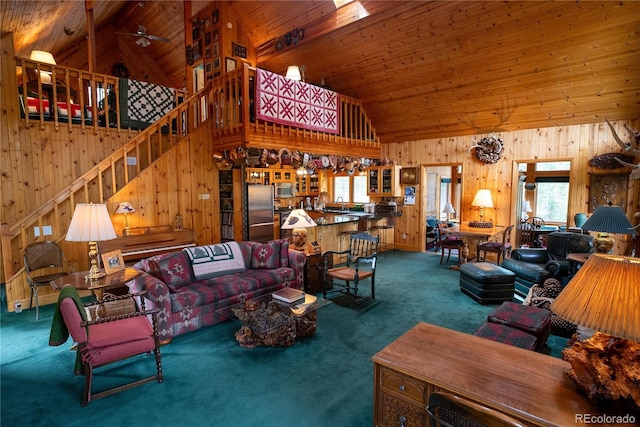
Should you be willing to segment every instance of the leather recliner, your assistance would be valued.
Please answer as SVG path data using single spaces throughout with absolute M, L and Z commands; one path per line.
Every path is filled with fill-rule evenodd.
M 589 253 L 594 252 L 593 237 L 589 235 L 569 232 L 555 232 L 547 235 L 547 248 L 519 248 L 512 251 L 511 257 L 504 260 L 501 266 L 515 273 L 515 297 L 522 300 L 526 297 L 531 287 L 535 284 L 543 284 L 546 279 L 552 277 L 558 279 L 564 285 L 569 281 L 569 263 L 567 259 L 568 253 Z

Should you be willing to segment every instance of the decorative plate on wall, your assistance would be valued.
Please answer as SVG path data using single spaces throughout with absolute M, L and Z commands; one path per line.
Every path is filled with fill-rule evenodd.
M 417 168 L 413 167 L 415 168 L 402 168 L 401 171 L 401 183 L 404 184 L 409 185 L 413 185 L 418 184 L 419 180 L 419 177 L 417 172 Z

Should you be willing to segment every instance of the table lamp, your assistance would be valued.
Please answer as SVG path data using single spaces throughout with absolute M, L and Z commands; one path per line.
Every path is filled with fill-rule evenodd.
M 640 286 L 640 258 L 594 253 L 583 265 L 551 305 L 550 309 L 561 318 L 590 329 L 597 331 L 593 336 L 583 341 L 577 341 L 563 351 L 563 359 L 569 362 L 573 368 L 569 375 L 576 384 L 594 400 L 605 399 L 614 399 L 616 394 L 625 389 L 636 390 L 630 397 L 622 395 L 617 397 L 634 399 L 636 405 L 640 404 L 640 391 L 628 375 L 629 371 L 620 368 L 627 363 L 632 365 L 640 349 Z M 599 374 L 606 371 L 606 375 Z
M 525 200 L 522 201 L 521 213 L 521 217 L 522 221 L 526 221 L 529 218 L 528 213 L 534 212 L 533 211 L 530 202 L 531 201 Z
M 593 213 L 582 226 L 583 230 L 600 232 L 594 240 L 594 245 L 598 253 L 608 253 L 612 248 L 615 242 L 614 238 L 608 233 L 623 234 L 627 234 L 636 235 L 633 227 L 620 206 L 615 206 L 610 204 L 597 207 Z
M 469 227 L 486 228 L 492 228 L 493 225 L 492 221 L 484 221 L 484 208 L 494 208 L 491 195 L 490 190 L 486 189 L 480 189 L 476 194 L 471 204 L 473 206 L 479 207 L 480 221 L 473 221 L 469 222 Z
M 455 212 L 455 211 L 451 203 L 452 202 L 446 202 L 443 208 L 442 212 L 446 214 L 446 216 L 448 222 L 451 218 L 450 214 L 456 213 Z
M 30 54 L 30 59 L 34 61 L 46 64 L 53 65 L 57 65 L 55 60 L 53 56 L 50 52 L 38 50 L 33 50 Z M 40 71 L 40 75 L 41 83 L 47 84 L 51 84 L 52 82 L 51 72 L 45 71 Z
M 125 236 L 129 234 L 129 227 L 127 219 L 127 215 L 128 213 L 132 213 L 136 211 L 133 207 L 129 202 L 121 202 L 115 212 L 117 214 L 123 214 L 124 216 L 125 229 L 123 231 L 123 236 Z
M 305 210 L 301 209 L 295 209 L 288 215 L 280 229 L 292 229 L 292 240 L 291 242 L 293 249 L 307 253 L 306 249 L 307 247 L 307 232 L 306 228 L 318 226 L 310 216 L 309 216 Z
M 95 280 L 105 275 L 104 273 L 100 273 L 97 258 L 98 254 L 97 249 L 97 242 L 114 239 L 117 237 L 110 218 L 107 208 L 105 204 L 77 204 L 65 239 L 66 241 L 89 242 L 89 257 L 91 261 L 91 267 L 89 273 L 85 278 L 87 280 Z

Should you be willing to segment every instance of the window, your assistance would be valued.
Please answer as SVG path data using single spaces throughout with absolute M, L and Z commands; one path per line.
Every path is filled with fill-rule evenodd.
M 569 192 L 569 181 L 568 177 L 537 177 L 536 182 L 535 209 L 536 216 L 543 218 L 545 222 L 560 223 L 564 223 L 567 221 Z
M 359 203 L 357 204 L 369 203 L 370 199 L 367 193 L 367 175 L 355 175 L 353 176 L 339 176 L 333 177 L 333 188 L 334 202 L 340 198 L 346 203 Z

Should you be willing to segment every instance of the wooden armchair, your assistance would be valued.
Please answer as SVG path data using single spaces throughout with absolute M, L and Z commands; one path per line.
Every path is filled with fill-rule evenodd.
M 360 302 L 367 299 L 375 299 L 375 273 L 379 240 L 379 236 L 372 236 L 367 233 L 359 233 L 350 235 L 350 240 L 349 249 L 342 251 L 327 251 L 323 252 L 324 264 L 325 265 L 323 277 L 323 296 L 326 298 L 328 290 L 327 283 L 333 279 L 333 285 L 337 291 L 352 297 L 354 307 Z M 361 280 L 370 279 L 371 287 L 371 291 L 369 295 L 365 295 L 359 294 L 359 287 Z M 332 268 L 327 267 L 333 264 L 333 255 L 346 255 L 346 261 L 345 265 Z M 331 262 L 328 261 L 331 256 Z
M 447 237 L 446 233 L 443 229 L 447 227 L 442 223 L 438 223 L 438 242 L 436 247 L 440 249 L 441 253 L 440 263 L 441 265 L 444 259 L 445 250 L 448 251 L 447 256 L 447 261 L 448 263 L 451 253 L 451 251 L 454 250 L 458 251 L 459 264 L 461 256 L 460 252 L 465 243 L 465 241 L 461 239 L 453 237 Z
M 76 289 L 68 284 L 61 291 L 52 324 L 49 344 L 56 346 L 66 342 L 69 334 L 77 344 L 77 352 L 74 373 L 85 376 L 85 383 L 81 401 L 81 406 L 86 406 L 90 400 L 99 398 L 155 380 L 159 383 L 163 383 L 163 377 L 157 325 L 157 309 L 145 310 L 143 292 L 119 296 L 107 301 L 83 304 Z M 155 375 L 93 394 L 91 390 L 92 386 L 93 369 L 137 355 L 152 352 L 155 356 L 156 371 Z M 119 303 L 128 299 L 131 303 L 132 310 L 125 311 L 126 314 L 110 316 L 110 311 L 121 312 Z M 130 300 L 137 297 L 141 305 L 140 311 L 135 310 L 135 302 Z M 147 316 L 151 315 L 151 322 Z

